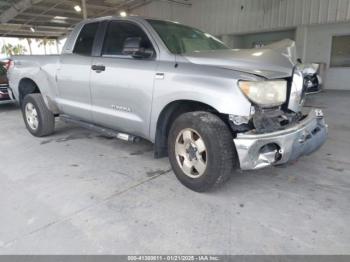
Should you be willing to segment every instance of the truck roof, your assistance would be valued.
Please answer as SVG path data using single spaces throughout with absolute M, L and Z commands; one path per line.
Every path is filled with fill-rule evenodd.
M 77 38 L 81 30 L 84 25 L 89 23 L 105 21 L 112 20 L 128 21 L 132 21 L 138 24 L 140 24 L 152 31 L 151 27 L 147 21 L 149 19 L 162 21 L 173 22 L 175 21 L 172 21 L 166 20 L 148 17 L 139 16 L 135 15 L 129 15 L 125 17 L 117 16 L 107 16 L 95 18 L 86 19 L 76 24 L 73 30 L 69 35 L 65 44 L 62 50 L 62 54 L 72 53 Z
M 86 24 L 87 23 L 98 21 L 112 20 L 116 19 L 120 20 L 133 21 L 139 21 L 154 20 L 172 22 L 176 22 L 174 21 L 169 20 L 165 19 L 161 19 L 152 17 L 141 16 L 137 15 L 132 15 L 132 14 L 124 17 L 120 16 L 106 16 L 94 18 L 89 18 L 82 21 L 80 23 Z M 178 23 L 177 21 L 176 23 Z

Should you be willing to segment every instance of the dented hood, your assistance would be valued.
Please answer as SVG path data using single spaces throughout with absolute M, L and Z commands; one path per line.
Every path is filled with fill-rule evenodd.
M 293 63 L 289 57 L 276 51 L 269 49 L 229 49 L 227 50 L 199 51 L 184 54 L 185 58 L 192 63 L 196 64 L 212 66 L 235 70 L 258 75 L 269 79 L 284 78 L 292 75 L 293 67 Z
M 266 45 L 265 48 L 270 49 L 272 49 L 276 51 L 289 57 L 293 63 L 296 63 L 297 61 L 297 55 L 295 41 L 289 39 L 286 39 L 279 41 Z

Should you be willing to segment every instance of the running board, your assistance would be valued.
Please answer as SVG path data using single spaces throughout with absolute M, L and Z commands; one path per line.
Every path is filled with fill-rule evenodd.
M 116 138 L 122 140 L 132 142 L 139 142 L 140 138 L 139 137 L 124 133 L 113 130 L 108 128 L 100 127 L 100 126 L 85 122 L 80 120 L 74 119 L 68 116 L 64 115 L 59 116 L 64 122 L 74 124 L 82 127 L 96 132 L 104 135 L 108 137 Z

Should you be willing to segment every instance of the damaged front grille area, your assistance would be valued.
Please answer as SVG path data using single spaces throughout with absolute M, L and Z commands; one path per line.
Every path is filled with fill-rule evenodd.
M 236 124 L 232 121 L 229 121 L 231 129 L 235 133 L 243 133 L 248 131 L 252 131 L 256 134 L 260 134 L 269 133 L 281 130 L 288 128 L 293 125 L 302 120 L 306 116 L 303 116 L 301 112 L 297 113 L 293 112 L 289 110 L 284 111 L 279 107 L 275 108 L 266 109 L 256 108 L 255 112 L 247 123 Z
M 283 111 L 279 109 L 265 109 L 263 110 L 257 110 L 252 119 L 252 123 L 255 129 L 255 133 L 260 134 L 272 132 L 285 129 L 294 124 L 302 119 L 302 114 L 300 113 L 289 112 L 289 113 Z
M 259 134 L 269 133 L 286 129 L 302 120 L 305 116 L 301 112 L 305 99 L 306 87 L 303 75 L 299 69 L 296 66 L 291 77 L 283 78 L 287 81 L 286 100 L 281 106 L 268 108 L 264 108 L 256 104 L 252 104 L 251 114 L 246 122 L 238 121 L 232 121 L 230 118 L 230 126 L 234 133 L 243 133 L 249 131 Z
M 285 103 L 280 107 L 275 108 L 265 109 L 255 106 L 255 113 L 252 117 L 251 121 L 256 133 L 259 134 L 267 133 L 285 129 L 298 122 L 302 120 L 304 116 L 302 115 L 301 110 L 303 106 L 305 99 L 305 94 L 306 88 L 305 88 L 303 75 L 296 66 L 293 71 L 293 76 L 285 79 L 287 82 L 287 98 Z

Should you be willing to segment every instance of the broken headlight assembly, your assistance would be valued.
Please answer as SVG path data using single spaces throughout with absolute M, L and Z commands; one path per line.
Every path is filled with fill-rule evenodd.
M 287 81 L 283 80 L 272 80 L 270 81 L 239 81 L 239 86 L 244 95 L 253 103 L 263 108 L 269 108 L 279 106 L 283 104 L 286 100 L 287 92 Z

